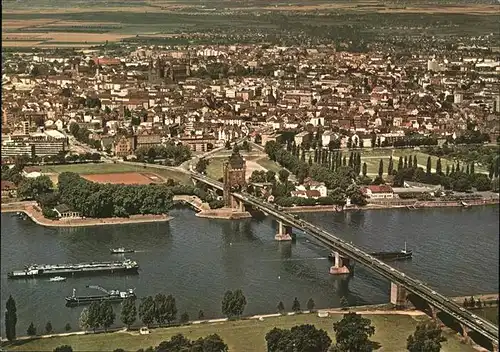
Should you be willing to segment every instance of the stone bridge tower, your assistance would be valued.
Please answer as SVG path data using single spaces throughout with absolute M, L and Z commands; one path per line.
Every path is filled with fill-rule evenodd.
M 241 206 L 233 198 L 230 193 L 243 189 L 246 185 L 246 162 L 240 154 L 236 146 L 232 154 L 228 159 L 223 165 L 223 182 L 224 186 L 223 195 L 225 207 L 235 208 L 239 208 Z

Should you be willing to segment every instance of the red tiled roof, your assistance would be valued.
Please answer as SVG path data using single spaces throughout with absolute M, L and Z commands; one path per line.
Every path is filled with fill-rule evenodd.
M 120 65 L 121 63 L 121 61 L 117 59 L 109 58 L 94 58 L 94 60 L 95 64 L 99 65 Z
M 18 188 L 17 187 L 13 182 L 9 181 L 7 181 L 1 180 L 0 185 L 1 190 L 4 191 L 14 190 Z
M 321 193 L 317 190 L 310 190 L 302 191 L 304 190 L 301 190 L 297 191 L 292 191 L 291 194 L 293 196 L 301 196 L 305 195 L 308 198 L 317 198 L 321 196 Z
M 27 166 L 29 167 L 25 167 L 24 166 L 23 171 L 27 173 L 36 172 L 41 172 L 41 168 L 40 167 L 32 166 Z
M 368 189 L 373 193 L 393 193 L 393 189 L 388 185 L 369 185 L 364 188 L 364 190 Z
M 321 193 L 317 190 L 308 190 L 307 189 L 306 194 L 308 198 L 320 197 L 321 195 Z

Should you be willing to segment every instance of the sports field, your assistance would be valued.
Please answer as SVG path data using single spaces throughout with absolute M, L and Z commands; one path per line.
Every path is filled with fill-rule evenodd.
M 153 173 L 144 173 L 131 172 L 127 173 L 112 173 L 90 174 L 82 175 L 82 177 L 90 181 L 99 183 L 122 184 L 137 184 L 142 185 L 154 183 L 160 183 L 164 182 L 163 178 Z
M 117 180 L 121 179 L 123 174 L 153 174 L 157 176 L 164 181 L 169 179 L 169 178 L 181 183 L 190 183 L 190 176 L 179 171 L 157 168 L 145 165 L 135 165 L 119 163 L 102 163 L 98 164 L 82 164 L 60 165 L 50 165 L 42 166 L 42 172 L 48 175 L 55 184 L 57 183 L 58 174 L 65 172 L 73 172 L 81 175 L 88 179 L 88 175 L 97 179 L 101 179 L 101 174 L 113 174 L 118 176 L 113 176 Z M 154 183 L 159 181 L 147 179 L 149 180 L 147 182 L 144 180 L 139 182 Z M 125 182 L 117 182 L 121 184 Z

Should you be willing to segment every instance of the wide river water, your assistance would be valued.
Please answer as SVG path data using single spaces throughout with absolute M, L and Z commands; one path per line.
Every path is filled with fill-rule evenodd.
M 81 308 L 66 308 L 64 297 L 71 294 L 74 287 L 81 294 L 99 294 L 85 285 L 99 285 L 107 289 L 120 289 L 135 288 L 138 297 L 160 293 L 171 294 L 176 298 L 179 315 L 186 310 L 193 319 L 201 308 L 207 317 L 221 317 L 221 298 L 226 290 L 241 288 L 246 296 L 248 303 L 244 314 L 274 313 L 280 299 L 288 310 L 296 296 L 303 306 L 311 296 L 319 308 L 339 306 L 339 297 L 346 296 L 351 304 L 375 304 L 389 302 L 389 283 L 361 266 L 356 266 L 354 276 L 347 282 L 329 274 L 328 250 L 312 242 L 309 237 L 299 232 L 295 243 L 279 243 L 273 240 L 277 224 L 269 217 L 237 221 L 212 220 L 195 217 L 193 210 L 177 209 L 170 213 L 175 218 L 168 223 L 160 223 L 63 229 L 46 228 L 5 213 L 1 215 L 1 332 L 4 337 L 4 323 L 5 303 L 10 293 L 16 300 L 18 317 L 17 334 L 24 335 L 31 320 L 42 332 L 47 321 L 51 321 L 55 331 L 62 331 L 67 322 L 76 330 Z M 335 213 L 310 213 L 299 215 L 368 251 L 401 250 L 405 243 L 415 253 L 411 261 L 392 263 L 395 267 L 427 283 L 441 293 L 451 296 L 498 292 L 499 286 L 499 206 L 486 207 L 429 209 L 421 210 L 381 210 Z M 46 264 L 71 262 L 106 261 L 124 257 L 110 254 L 109 249 L 121 246 L 133 248 L 138 252 L 125 255 L 137 261 L 141 268 L 138 276 L 102 276 L 70 278 L 65 282 L 49 282 L 47 278 L 24 280 L 7 280 L 7 272 L 30 263 Z M 115 310 L 119 321 L 119 303 Z

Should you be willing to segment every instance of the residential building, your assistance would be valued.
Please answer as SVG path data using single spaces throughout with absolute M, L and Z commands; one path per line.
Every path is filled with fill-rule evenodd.
M 362 187 L 361 189 L 362 193 L 366 195 L 369 199 L 390 199 L 394 198 L 394 193 L 392 188 L 388 185 L 368 185 L 370 186 Z

